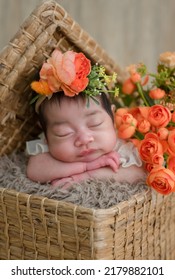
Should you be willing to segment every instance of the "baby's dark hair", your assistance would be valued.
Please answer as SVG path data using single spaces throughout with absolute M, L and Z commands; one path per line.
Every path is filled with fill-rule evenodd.
M 69 97 L 65 96 L 64 92 L 60 92 L 57 94 L 58 93 L 54 93 L 50 99 L 46 98 L 40 105 L 38 115 L 40 124 L 46 137 L 47 137 L 47 118 L 45 112 L 45 110 L 48 104 L 53 104 L 57 103 L 61 104 L 61 100 L 64 98 L 69 98 L 76 100 L 81 99 L 85 101 L 83 102 L 87 102 L 87 96 L 86 96 L 83 94 L 76 95 L 72 97 Z M 111 106 L 111 103 L 107 95 L 103 92 L 99 96 L 102 106 L 111 118 L 112 120 L 112 122 L 114 122 L 114 118 Z

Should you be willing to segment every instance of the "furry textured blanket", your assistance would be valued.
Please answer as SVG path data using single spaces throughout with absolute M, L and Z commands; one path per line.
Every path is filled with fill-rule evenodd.
M 8 156 L 4 156 L 0 158 L 0 187 L 17 190 L 15 191 L 31 194 L 43 196 L 47 197 L 51 199 L 62 200 L 89 208 L 101 209 L 105 209 L 117 204 L 122 201 L 128 200 L 132 196 L 147 189 L 145 182 L 141 181 L 133 185 L 126 183 L 117 183 L 114 179 L 98 180 L 91 179 L 83 182 L 74 184 L 72 187 L 67 190 L 62 190 L 61 187 L 54 188 L 47 184 L 43 184 L 35 183 L 28 179 L 25 174 L 26 172 L 26 164 L 27 158 L 24 153 L 15 153 L 15 152 Z

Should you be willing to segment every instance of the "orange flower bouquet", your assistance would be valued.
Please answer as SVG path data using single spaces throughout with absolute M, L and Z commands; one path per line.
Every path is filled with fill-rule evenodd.
M 127 77 L 122 84 L 119 85 L 119 93 L 123 103 L 121 108 L 117 109 L 115 116 L 116 125 L 119 137 L 133 142 L 137 147 L 145 168 L 148 173 L 146 183 L 158 192 L 165 195 L 175 191 L 175 53 L 167 52 L 160 55 L 156 73 L 149 73 L 144 64 L 132 65 L 127 68 Z

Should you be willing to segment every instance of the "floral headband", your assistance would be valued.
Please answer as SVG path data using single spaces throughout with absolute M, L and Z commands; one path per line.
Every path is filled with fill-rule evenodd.
M 72 97 L 80 93 L 84 93 L 86 96 L 91 97 L 96 101 L 95 96 L 101 94 L 101 92 L 112 93 L 116 96 L 118 95 L 118 89 L 115 85 L 117 76 L 115 72 L 110 76 L 105 74 L 105 69 L 103 66 L 95 65 L 91 66 L 91 62 L 86 57 L 83 53 L 77 53 L 73 51 L 68 51 L 63 54 L 62 52 L 57 49 L 55 49 L 51 55 L 51 57 L 47 59 L 47 61 L 43 63 L 42 67 L 39 73 L 40 78 L 39 81 L 34 81 L 31 83 L 31 87 L 37 94 L 37 96 L 33 98 L 31 103 L 34 103 L 36 100 L 35 109 L 38 113 L 38 108 L 45 98 L 51 98 L 53 94 L 58 92 L 63 91 L 66 96 Z

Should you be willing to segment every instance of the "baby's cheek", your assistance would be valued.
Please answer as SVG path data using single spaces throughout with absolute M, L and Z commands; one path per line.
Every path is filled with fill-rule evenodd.
M 60 145 L 57 147 L 55 147 L 50 150 L 51 155 L 56 159 L 62 161 L 67 162 L 71 162 L 76 161 L 75 156 L 75 149 L 72 145 L 66 146 L 68 145 Z

